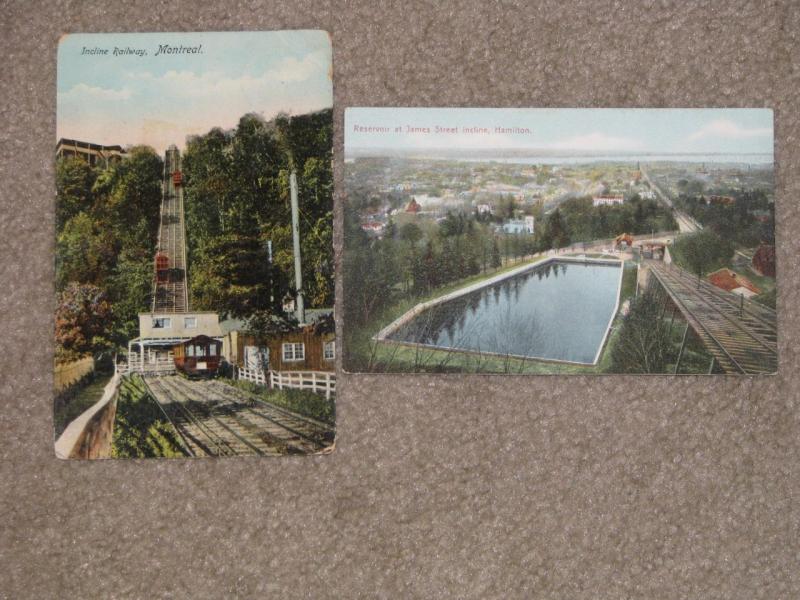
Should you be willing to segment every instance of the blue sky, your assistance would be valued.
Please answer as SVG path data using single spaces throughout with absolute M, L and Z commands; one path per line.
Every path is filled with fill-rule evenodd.
M 346 110 L 345 129 L 345 144 L 348 149 L 365 148 L 423 149 L 428 148 L 487 148 L 562 152 L 687 153 L 773 153 L 773 118 L 771 109 L 512 109 L 450 108 L 350 108 Z M 492 131 L 491 135 L 469 134 L 437 134 L 432 130 L 436 127 L 486 127 Z M 390 133 L 367 133 L 355 131 L 356 124 L 363 127 L 385 126 L 391 129 Z M 494 134 L 495 126 L 530 130 L 529 134 Z M 405 133 L 409 126 L 431 128 L 431 133 Z M 403 133 L 394 133 L 396 127 L 402 128 Z
M 258 112 L 268 119 L 280 112 L 299 114 L 332 106 L 331 47 L 327 33 L 319 31 L 271 32 L 76 34 L 64 36 L 59 44 L 58 59 L 57 105 L 58 112 L 57 136 L 107 144 L 149 144 L 161 152 L 171 143 L 184 147 L 186 135 L 203 133 L 216 126 L 231 128 L 246 112 Z M 201 54 L 157 54 L 159 46 L 166 44 L 172 46 L 201 47 Z M 145 51 L 145 55 L 113 55 L 114 48 Z M 105 48 L 110 54 L 80 54 L 84 49 Z

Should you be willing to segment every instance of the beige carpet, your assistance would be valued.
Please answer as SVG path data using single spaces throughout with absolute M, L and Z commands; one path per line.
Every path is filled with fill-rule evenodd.
M 800 195 L 799 6 L 796 2 L 416 2 L 192 2 L 32 2 L 20 0 L 0 4 L 2 131 L 0 238 L 6 243 L 1 269 L 3 373 L 0 377 L 0 598 L 437 597 L 484 598 L 799 598 L 800 452 L 798 425 L 798 332 Z M 56 43 L 61 32 L 321 28 L 331 31 L 334 45 L 337 151 L 341 148 L 343 107 L 350 105 L 774 107 L 776 111 L 780 349 L 780 375 L 768 379 L 667 377 L 342 376 L 338 448 L 331 457 L 72 463 L 55 460 L 52 446 L 51 377 Z M 337 202 L 341 203 L 342 155 L 337 159 Z

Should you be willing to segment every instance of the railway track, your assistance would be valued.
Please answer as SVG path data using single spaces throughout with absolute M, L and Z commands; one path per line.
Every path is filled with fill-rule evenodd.
M 156 280 L 153 299 L 153 312 L 186 312 L 189 308 L 186 275 L 186 260 L 183 185 L 174 185 L 173 173 L 181 171 L 180 155 L 177 148 L 172 147 L 167 151 L 164 166 L 164 174 L 158 243 L 157 252 L 165 254 L 169 259 L 169 263 L 173 273 L 167 281 Z
M 328 425 L 271 405 L 248 393 L 218 381 L 191 381 L 178 376 L 148 378 L 146 382 L 153 396 L 176 428 L 189 453 L 195 456 L 220 456 L 318 453 L 331 446 L 334 438 L 334 430 Z
M 777 369 L 777 320 L 775 312 L 768 308 L 741 299 L 702 280 L 698 283 L 698 279 L 678 268 L 652 263 L 651 270 L 721 367 L 727 373 L 760 374 L 776 373 Z

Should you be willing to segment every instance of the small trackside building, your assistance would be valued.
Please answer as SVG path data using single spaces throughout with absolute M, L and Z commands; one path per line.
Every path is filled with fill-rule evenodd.
M 223 331 L 223 354 L 231 365 L 247 369 L 281 371 L 335 371 L 335 362 L 336 354 L 335 343 L 336 339 L 331 310 L 310 310 L 306 312 L 316 314 L 309 324 L 299 326 L 293 330 L 274 334 L 260 344 L 255 334 L 249 330 L 245 321 L 224 321 L 222 325 Z
M 131 368 L 137 370 L 141 368 L 155 368 L 159 366 L 167 367 L 168 363 L 174 363 L 174 347 L 200 335 L 221 341 L 223 336 L 217 312 L 189 312 L 188 313 L 168 312 L 151 312 L 138 314 L 140 336 L 128 342 L 128 361 Z

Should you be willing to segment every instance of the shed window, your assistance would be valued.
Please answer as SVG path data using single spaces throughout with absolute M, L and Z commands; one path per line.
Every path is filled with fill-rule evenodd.
M 198 357 L 202 357 L 206 356 L 206 351 L 205 347 L 201 345 L 197 345 L 196 347 L 195 345 L 195 356 Z
M 301 361 L 305 359 L 304 343 L 284 343 L 282 346 L 283 361 Z
M 328 341 L 323 343 L 323 359 L 328 360 L 335 360 L 335 341 Z
M 187 345 L 186 348 L 186 356 L 189 357 L 194 357 L 194 346 L 192 345 Z
M 209 356 L 216 356 L 217 354 L 217 345 L 213 343 L 211 344 L 210 344 L 208 348 L 209 352 Z
M 152 328 L 157 329 L 166 329 L 171 328 L 171 318 L 157 317 L 152 318 Z
M 196 317 L 184 317 L 184 328 L 196 328 L 197 326 L 197 321 Z

